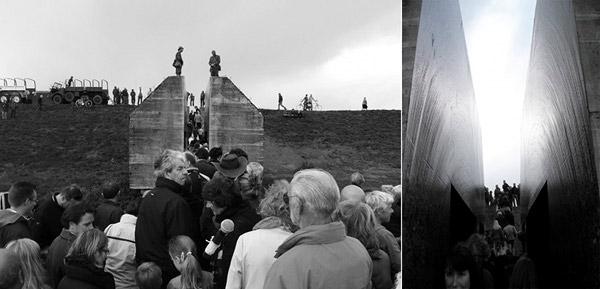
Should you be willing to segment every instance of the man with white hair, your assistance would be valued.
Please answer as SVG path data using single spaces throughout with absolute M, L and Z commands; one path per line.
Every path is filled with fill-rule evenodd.
M 322 170 L 314 169 L 298 171 L 291 181 L 290 191 L 287 197 L 290 208 L 290 216 L 293 223 L 301 228 L 289 237 L 276 251 L 276 260 L 267 274 L 264 289 L 279 288 L 369 288 L 372 271 L 372 262 L 364 246 L 356 239 L 346 235 L 344 224 L 340 221 L 334 222 L 331 216 L 340 200 L 340 193 L 336 182 L 330 174 Z
M 183 152 L 166 149 L 154 163 L 154 173 L 157 177 L 154 189 L 145 195 L 140 205 L 135 229 L 136 251 L 136 261 L 140 264 L 144 262 L 154 262 L 162 269 L 163 288 L 173 278 L 179 275 L 171 260 L 168 250 L 168 240 L 177 235 L 185 235 L 197 240 L 196 227 L 190 207 L 183 197 L 184 187 L 188 173 L 188 165 Z

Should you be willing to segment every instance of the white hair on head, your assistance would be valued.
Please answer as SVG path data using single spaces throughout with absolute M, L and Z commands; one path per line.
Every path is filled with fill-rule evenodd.
M 172 171 L 175 167 L 175 161 L 180 160 L 186 164 L 185 156 L 183 152 L 169 149 L 165 149 L 160 155 L 154 162 L 154 175 L 157 177 L 164 177 L 168 173 Z
M 384 192 L 380 191 L 372 191 L 367 194 L 365 198 L 365 202 L 372 208 L 376 216 L 379 218 L 383 215 L 383 211 L 390 205 L 394 202 L 393 196 L 389 193 Z
M 263 174 L 264 170 L 263 166 L 259 163 L 257 162 L 249 162 L 246 169 L 249 175 L 254 176 L 255 176 L 262 181 Z
M 307 169 L 299 171 L 295 174 L 290 184 L 292 193 L 300 198 L 304 206 L 304 209 L 309 211 L 323 218 L 328 217 L 328 219 L 335 210 L 340 198 L 340 192 L 337 183 L 331 174 L 321 169 Z
M 358 186 L 362 186 L 365 182 L 365 180 L 362 174 L 358 172 L 356 172 L 351 175 L 351 183 Z

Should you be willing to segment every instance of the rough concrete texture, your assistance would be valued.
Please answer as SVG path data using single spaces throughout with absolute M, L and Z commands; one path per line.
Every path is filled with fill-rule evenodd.
M 521 205 L 522 219 L 526 221 L 532 256 L 540 272 L 540 288 L 599 288 L 599 281 L 598 198 L 598 178 L 596 170 L 590 113 L 593 119 L 598 107 L 598 14 L 600 1 L 537 1 L 531 54 L 522 122 Z M 578 14 L 576 23 L 575 10 Z
M 263 143 L 264 139 L 263 122 L 263 117 L 256 107 L 233 83 L 228 77 L 210 77 L 209 84 L 206 93 L 209 135 L 209 143 L 211 147 L 222 146 L 224 153 L 234 148 L 240 148 L 247 152 L 250 161 L 263 162 Z
M 185 94 L 186 96 L 184 77 L 180 76 L 169 76 L 130 114 L 129 131 L 129 173 L 130 189 L 146 189 L 153 188 L 156 178 L 153 174 L 154 169 L 153 164 L 155 160 L 164 149 L 183 150 L 184 143 L 183 134 L 185 116 Z
M 483 186 L 483 176 L 480 127 L 470 72 L 459 4 L 457 0 L 444 1 L 424 0 L 421 5 L 412 79 L 410 89 L 405 87 L 403 93 L 410 92 L 410 99 L 403 99 L 403 103 L 410 103 L 405 110 L 407 122 L 403 151 L 403 287 L 408 288 L 424 288 L 443 287 L 444 260 L 453 241 L 466 237 L 455 234 L 474 232 L 476 224 L 472 221 L 482 223 L 485 218 L 484 196 L 481 192 Z M 409 15 L 418 10 L 419 1 L 406 1 L 404 7 L 409 9 Z M 411 20 L 403 23 L 403 31 L 411 31 L 417 20 L 411 15 Z M 411 42 L 404 38 L 403 52 L 410 52 Z M 410 62 L 410 54 L 403 56 L 403 61 Z M 458 197 L 450 201 L 453 194 Z
M 417 40 L 422 0 L 403 0 L 402 3 L 402 107 L 405 112 L 409 108 L 411 87 L 413 75 L 413 71 Z M 406 128 L 408 113 L 403 113 L 402 118 L 402 128 Z M 406 129 L 402 129 L 402 137 L 404 142 Z

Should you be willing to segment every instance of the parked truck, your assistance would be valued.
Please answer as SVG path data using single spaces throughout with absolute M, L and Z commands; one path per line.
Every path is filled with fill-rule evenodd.
M 81 80 L 77 79 L 64 80 L 65 83 L 55 82 L 50 89 L 50 96 L 53 102 L 56 104 L 74 103 L 81 99 L 85 103 L 92 103 L 95 105 L 108 104 L 109 97 L 108 88 L 108 82 L 105 80 L 98 80 L 94 79 L 90 80 L 86 79 Z
M 35 80 L 28 78 L 0 78 L 0 99 L 4 99 L 16 102 L 25 103 L 31 103 L 33 98 L 36 94 L 36 84 Z

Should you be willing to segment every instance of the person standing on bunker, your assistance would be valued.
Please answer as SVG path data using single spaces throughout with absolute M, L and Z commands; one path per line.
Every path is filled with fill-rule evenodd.
M 178 51 L 176 54 L 175 59 L 173 63 L 174 68 L 175 66 L 176 71 L 176 75 L 179 76 L 181 75 L 181 71 L 183 64 L 183 60 L 181 54 L 184 50 L 184 49 L 181 45 L 178 49 Z
M 212 54 L 211 58 L 210 56 L 209 63 L 211 76 L 218 76 L 218 73 L 221 69 L 220 64 L 220 56 L 216 54 L 216 53 L 213 49 Z

